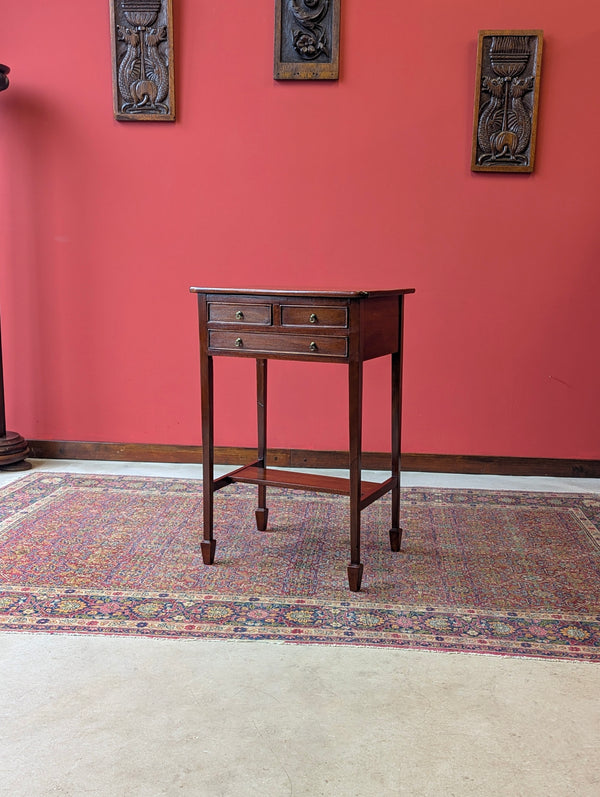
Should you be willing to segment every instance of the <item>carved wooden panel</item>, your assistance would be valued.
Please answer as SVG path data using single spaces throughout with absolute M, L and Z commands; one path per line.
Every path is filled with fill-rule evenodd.
M 540 82 L 543 32 L 539 30 L 502 31 L 481 31 L 479 35 L 471 169 L 475 171 L 498 172 L 532 172 L 534 167 Z
M 173 48 L 172 0 L 110 0 L 113 73 L 113 97 L 115 118 L 119 120 L 144 121 L 175 121 L 175 111 Z
M 334 80 L 339 78 L 339 67 L 340 0 L 276 0 L 275 17 L 274 79 L 311 80 L 321 79 Z

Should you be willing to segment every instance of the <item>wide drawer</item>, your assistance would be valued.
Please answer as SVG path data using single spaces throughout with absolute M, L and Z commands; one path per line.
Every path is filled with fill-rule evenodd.
M 271 325 L 272 321 L 272 309 L 270 304 L 248 304 L 240 303 L 208 302 L 208 321 L 213 322 L 247 324 L 266 325 Z
M 331 327 L 346 328 L 348 325 L 348 314 L 347 307 L 317 306 L 287 305 L 282 305 L 281 310 L 281 322 L 283 326 L 300 326 Z
M 348 350 L 348 339 L 344 337 L 317 336 L 248 332 L 240 332 L 221 330 L 209 330 L 209 349 L 213 351 L 243 351 L 260 353 L 322 355 L 327 356 L 346 357 Z

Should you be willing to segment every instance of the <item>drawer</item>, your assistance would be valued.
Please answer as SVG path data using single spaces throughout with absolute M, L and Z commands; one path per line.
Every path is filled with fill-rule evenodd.
M 282 326 L 302 326 L 347 328 L 348 324 L 348 312 L 347 307 L 317 306 L 287 305 L 281 305 L 281 322 Z
M 272 325 L 272 309 L 270 304 L 250 304 L 238 303 L 208 302 L 208 322 L 215 322 L 245 324 L 268 325 Z
M 325 356 L 346 357 L 348 350 L 348 339 L 344 337 L 299 335 L 283 333 L 275 334 L 221 330 L 209 330 L 209 349 L 213 351 L 229 351 L 258 353 L 320 355 Z

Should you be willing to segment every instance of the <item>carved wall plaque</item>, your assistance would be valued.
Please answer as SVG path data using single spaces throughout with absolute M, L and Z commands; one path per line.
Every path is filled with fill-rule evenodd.
M 113 89 L 114 115 L 117 120 L 146 121 L 175 121 L 175 112 L 173 48 L 172 0 L 110 0 L 113 73 Z
M 340 0 L 276 0 L 275 15 L 274 79 L 310 80 L 323 79 L 333 80 L 338 79 L 339 71 Z
M 480 31 L 479 35 L 471 169 L 475 171 L 498 172 L 532 172 L 534 167 L 539 97 L 543 31 L 538 30 L 504 31 Z

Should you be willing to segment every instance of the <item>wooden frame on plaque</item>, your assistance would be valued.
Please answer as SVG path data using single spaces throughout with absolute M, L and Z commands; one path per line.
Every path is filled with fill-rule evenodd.
M 110 0 L 114 116 L 116 120 L 131 121 L 175 121 L 175 113 L 172 0 Z
M 507 30 L 493 31 L 479 31 L 471 171 L 488 172 L 532 172 L 534 168 L 540 84 L 543 30 Z
M 340 0 L 276 0 L 275 17 L 274 78 L 282 80 L 337 80 L 339 76 Z

